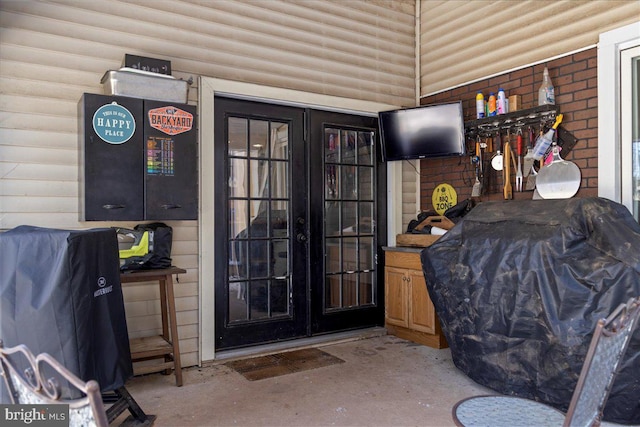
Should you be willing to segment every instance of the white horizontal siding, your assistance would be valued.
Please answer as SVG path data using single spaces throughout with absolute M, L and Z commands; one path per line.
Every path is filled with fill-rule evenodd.
M 537 0 L 517 1 L 503 0 L 485 1 L 449 0 L 443 1 L 421 0 L 420 69 L 420 96 L 425 96 L 512 69 L 585 48 L 596 44 L 600 33 L 637 21 L 640 14 L 640 2 L 635 0 L 627 1 L 601 0 L 586 1 L 580 0 Z
M 78 194 L 77 103 L 83 93 L 102 93 L 101 78 L 107 70 L 119 68 L 125 53 L 170 60 L 174 77 L 194 80 L 189 92 L 189 103 L 196 104 L 198 76 L 205 76 L 394 105 L 412 105 L 415 101 L 414 1 L 184 1 L 112 0 L 90 1 L 62 0 L 43 1 L 1 0 L 0 12 L 0 231 L 24 224 L 67 229 L 113 226 L 133 227 L 135 223 L 78 222 Z M 188 270 L 175 285 L 183 363 L 187 366 L 198 362 L 198 229 L 196 221 L 169 221 L 174 228 L 173 263 Z M 158 300 L 157 284 L 131 285 L 124 286 L 130 336 L 157 333 L 159 325 Z M 189 335 L 181 336 L 186 327 Z

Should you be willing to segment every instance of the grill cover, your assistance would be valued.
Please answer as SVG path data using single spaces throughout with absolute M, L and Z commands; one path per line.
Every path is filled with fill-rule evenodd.
M 7 348 L 23 343 L 35 354 L 47 352 L 84 381 L 97 379 L 102 391 L 110 391 L 123 386 L 133 373 L 120 278 L 118 244 L 115 230 L 106 228 L 77 231 L 60 230 L 26 226 L 20 226 L 0 234 L 0 306 L 2 318 L 0 336 Z
M 454 364 L 472 379 L 501 393 L 539 400 L 564 411 L 568 408 L 597 320 L 607 316 L 621 303 L 640 294 L 640 227 L 624 206 L 601 198 L 575 198 L 566 200 L 536 200 L 481 203 L 435 243 L 422 251 L 421 258 L 428 289 L 452 353 Z M 640 327 L 633 336 L 605 408 L 604 419 L 611 422 L 640 424 Z

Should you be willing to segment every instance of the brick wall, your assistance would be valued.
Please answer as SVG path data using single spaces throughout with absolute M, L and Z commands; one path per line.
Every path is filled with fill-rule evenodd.
M 499 86 L 504 89 L 507 97 L 514 95 L 522 95 L 522 108 L 529 108 L 537 106 L 538 90 L 542 81 L 543 69 L 547 65 L 555 90 L 556 104 L 563 115 L 562 127 L 573 134 L 578 141 L 570 152 L 562 157 L 575 163 L 579 166 L 582 176 L 581 185 L 576 197 L 588 197 L 597 196 L 597 141 L 597 50 L 594 48 L 556 59 L 545 63 L 507 73 L 421 99 L 421 105 L 462 100 L 465 120 L 475 120 L 475 96 L 480 90 L 487 99 L 489 92 L 497 93 Z M 455 188 L 459 202 L 471 196 L 472 185 L 475 181 L 474 169 L 468 157 L 457 158 L 425 159 L 421 161 L 421 177 L 420 182 L 422 210 L 432 210 L 432 194 L 435 187 L 442 183 L 448 183 Z M 501 173 L 495 173 L 494 184 L 487 195 L 482 196 L 477 200 L 503 200 Z M 532 191 L 517 193 L 514 186 L 514 199 L 531 199 Z M 469 147 L 475 144 L 471 141 L 466 141 Z M 512 135 L 512 147 L 516 137 Z M 512 186 L 514 179 L 515 171 L 512 175 Z

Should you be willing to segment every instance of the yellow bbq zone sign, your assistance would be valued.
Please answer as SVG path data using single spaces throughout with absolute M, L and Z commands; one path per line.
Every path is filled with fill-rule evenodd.
M 457 203 L 457 194 L 454 188 L 448 184 L 444 183 L 437 186 L 434 190 L 432 197 L 432 204 L 436 212 L 441 215 L 448 209 L 456 205 Z

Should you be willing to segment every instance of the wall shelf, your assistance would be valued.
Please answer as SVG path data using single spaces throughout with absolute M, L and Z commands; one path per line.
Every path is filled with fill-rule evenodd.
M 538 128 L 542 123 L 542 127 L 550 127 L 559 113 L 559 107 L 556 105 L 545 105 L 532 108 L 524 109 L 504 114 L 465 122 L 465 133 L 467 138 L 473 139 L 478 136 L 485 137 L 495 135 L 499 130 L 501 133 L 509 130 L 515 134 L 517 130 L 529 126 L 534 125 Z

